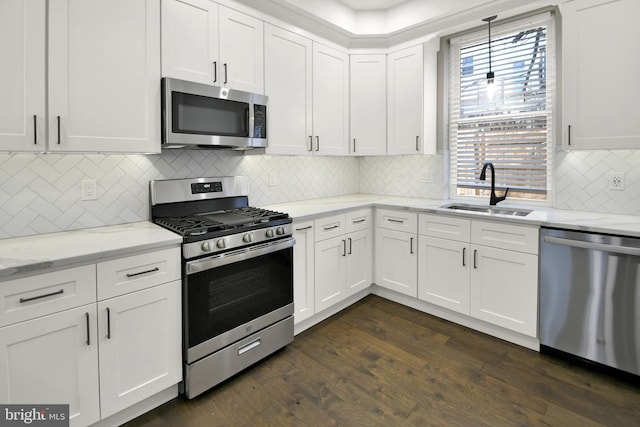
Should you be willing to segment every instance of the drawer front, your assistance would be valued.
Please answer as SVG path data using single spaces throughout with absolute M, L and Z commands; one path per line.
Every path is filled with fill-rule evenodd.
M 24 278 L 0 282 L 0 327 L 73 308 L 96 301 L 96 268 L 94 264 L 85 266 L 47 273 Z
M 370 209 L 357 210 L 359 211 L 350 212 L 346 214 L 346 233 L 364 230 L 371 227 L 372 219 L 372 210 Z
M 173 248 L 136 255 L 103 262 L 97 264 L 97 293 L 98 301 L 147 288 L 160 284 L 181 279 L 181 255 L 179 247 Z
M 419 214 L 419 234 L 434 237 L 464 242 L 469 242 L 471 233 L 471 221 L 466 219 L 456 218 L 443 215 Z
M 345 215 L 338 215 L 314 220 L 315 234 L 315 240 L 316 242 L 343 235 L 345 234 Z
M 416 234 L 418 229 L 417 224 L 417 213 L 405 211 L 401 211 L 382 209 L 376 209 L 376 227 L 379 227 L 387 229 L 412 233 Z
M 514 225 L 505 223 L 484 221 L 473 221 L 471 228 L 471 242 L 475 244 L 538 255 L 538 228 L 525 226 Z

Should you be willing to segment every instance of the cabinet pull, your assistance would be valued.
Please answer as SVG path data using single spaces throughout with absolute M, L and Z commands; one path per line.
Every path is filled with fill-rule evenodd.
M 141 275 L 150 273 L 155 272 L 160 270 L 159 267 L 155 267 L 155 268 L 148 270 L 135 273 L 127 273 L 126 276 L 127 277 L 129 278 Z
M 19 303 L 24 303 L 52 296 L 56 295 L 63 294 L 64 290 L 60 288 L 60 290 L 46 294 L 36 296 L 27 298 L 21 298 L 19 299 Z
M 224 70 L 224 84 L 227 84 L 228 80 L 228 72 L 227 63 L 225 63 L 223 64 Z
M 314 151 L 318 152 L 319 150 L 319 136 L 316 136 L 316 150 Z
M 352 253 L 352 239 L 350 238 L 348 238 L 349 243 L 349 247 L 348 254 L 351 255 Z
M 404 220 L 399 220 L 391 218 L 387 220 L 390 222 L 399 223 L 404 223 Z
M 61 117 L 59 116 L 57 116 L 57 144 L 60 145 L 61 143 Z
M 335 226 L 327 227 L 323 227 L 324 230 L 327 231 L 339 228 L 339 225 L 333 225 Z
M 313 136 L 310 135 L 309 138 L 309 150 L 307 151 L 312 152 L 313 150 Z
M 356 224 L 365 222 L 367 220 L 365 219 L 361 219 L 357 220 L 354 220 L 353 219 L 352 224 Z
M 111 334 L 110 315 L 110 310 L 107 306 L 106 310 L 107 316 L 107 336 L 106 334 L 107 339 L 111 339 Z
M 570 147 L 571 143 L 571 125 L 568 125 L 568 144 Z
M 302 231 L 307 230 L 312 228 L 311 224 L 310 226 L 308 226 L 300 228 L 296 228 L 296 231 Z
M 473 257 L 473 268 L 476 269 L 477 269 L 477 250 L 474 250 Z
M 355 154 L 356 150 L 356 140 L 357 139 L 353 138 L 353 151 Z
M 413 245 L 414 238 L 412 236 L 410 239 L 410 254 L 414 254 Z
M 213 79 L 213 83 L 216 83 L 217 81 L 217 61 L 213 61 L 213 70 L 214 74 Z
M 419 151 L 419 136 L 416 136 L 416 151 Z
M 343 239 L 342 241 L 343 247 L 343 252 L 342 256 L 345 257 L 346 257 L 347 253 L 346 246 L 346 240 Z
M 34 145 L 37 145 L 37 115 L 33 115 L 33 122 L 34 140 Z
M 90 324 L 89 313 L 87 312 L 85 313 L 86 323 L 86 345 L 89 346 L 90 344 Z
M 462 266 L 465 267 L 466 265 L 465 259 L 466 257 L 466 247 L 463 247 L 462 256 Z

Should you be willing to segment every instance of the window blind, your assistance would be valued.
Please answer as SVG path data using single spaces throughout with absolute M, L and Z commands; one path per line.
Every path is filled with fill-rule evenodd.
M 496 168 L 496 188 L 511 187 L 510 198 L 515 192 L 518 196 L 528 198 L 546 198 L 551 183 L 552 107 L 555 75 L 554 70 L 553 32 L 551 14 L 544 15 L 503 25 L 492 27 L 491 54 L 491 68 L 497 78 L 492 86 L 487 84 L 486 75 L 489 70 L 489 44 L 486 30 L 450 40 L 449 91 L 449 131 L 452 179 L 452 195 L 483 195 L 482 190 L 490 187 L 490 180 L 481 181 L 477 178 L 484 163 L 490 161 Z

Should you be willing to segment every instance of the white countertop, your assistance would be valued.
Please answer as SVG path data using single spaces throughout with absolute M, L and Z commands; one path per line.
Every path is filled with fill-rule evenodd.
M 532 206 L 502 202 L 497 206 L 534 210 L 528 215 L 523 217 L 455 211 L 439 207 L 444 205 L 456 202 L 481 205 L 480 203 L 471 203 L 463 201 L 401 197 L 365 194 L 346 195 L 264 206 L 266 208 L 286 212 L 297 222 L 308 220 L 334 213 L 358 208 L 373 207 L 384 207 L 410 209 L 417 212 L 438 213 L 474 219 L 492 220 L 516 223 L 524 225 L 553 227 L 598 233 L 616 234 L 635 237 L 640 237 L 640 216 L 565 210 L 536 206 Z
M 181 236 L 160 227 L 150 222 L 145 221 L 133 223 L 100 227 L 0 240 L 0 280 L 6 279 L 43 269 L 82 263 L 96 262 L 105 258 L 124 255 L 135 252 L 181 244 L 182 240 Z

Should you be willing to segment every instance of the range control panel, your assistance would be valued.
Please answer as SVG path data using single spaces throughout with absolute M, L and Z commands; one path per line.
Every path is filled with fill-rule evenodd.
M 217 182 L 197 183 L 191 183 L 191 193 L 194 194 L 222 192 L 223 190 L 222 182 L 218 181 Z

